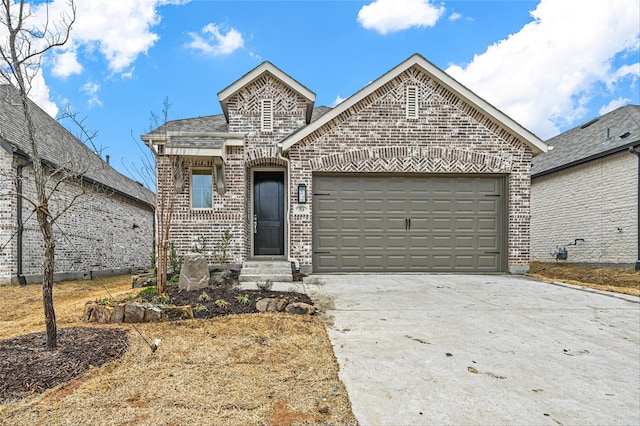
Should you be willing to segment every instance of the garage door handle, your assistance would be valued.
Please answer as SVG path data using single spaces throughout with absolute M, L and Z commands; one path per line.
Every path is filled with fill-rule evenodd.
M 332 252 L 326 251 L 314 251 L 314 254 L 329 254 Z
M 485 251 L 484 254 L 500 254 L 500 251 Z

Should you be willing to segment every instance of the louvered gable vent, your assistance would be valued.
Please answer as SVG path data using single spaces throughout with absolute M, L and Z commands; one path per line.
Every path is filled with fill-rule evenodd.
M 261 130 L 264 132 L 273 132 L 273 100 L 269 99 L 262 100 L 261 123 Z
M 418 107 L 417 90 L 417 86 L 408 86 L 406 92 L 406 117 L 409 119 L 414 119 L 418 118 Z

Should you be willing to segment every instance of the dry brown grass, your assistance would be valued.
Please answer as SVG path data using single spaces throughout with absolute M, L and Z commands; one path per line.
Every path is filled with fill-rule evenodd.
M 32 395 L 24 400 L 0 405 L 0 424 L 223 424 L 227 425 L 356 424 L 345 389 L 338 377 L 338 367 L 324 326 L 318 318 L 276 314 L 247 314 L 213 319 L 137 325 L 148 341 L 162 337 L 162 342 L 155 355 L 134 329 L 130 330 L 131 346 L 121 360 L 88 371 L 77 379 L 39 395 Z M 39 285 L 23 287 L 0 287 L 0 339 L 44 329 Z M 105 297 L 105 290 L 97 281 L 57 283 L 54 292 L 59 327 L 82 326 L 79 316 L 86 301 Z M 131 291 L 128 276 L 104 281 L 112 294 L 120 296 Z
M 529 275 L 538 278 L 549 280 L 565 282 L 566 283 L 606 291 L 614 292 L 636 296 L 640 296 L 640 273 L 632 269 L 624 269 L 593 267 L 570 264 L 533 262 L 531 266 Z

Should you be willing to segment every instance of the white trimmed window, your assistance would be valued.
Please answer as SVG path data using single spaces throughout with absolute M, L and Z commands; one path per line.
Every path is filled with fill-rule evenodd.
M 191 169 L 191 207 L 194 209 L 212 209 L 212 200 L 213 178 L 212 169 Z
M 406 89 L 406 118 L 411 119 L 418 119 L 418 91 L 416 86 L 408 86 Z
M 261 120 L 261 130 L 264 132 L 273 132 L 273 101 L 270 99 L 262 99 Z

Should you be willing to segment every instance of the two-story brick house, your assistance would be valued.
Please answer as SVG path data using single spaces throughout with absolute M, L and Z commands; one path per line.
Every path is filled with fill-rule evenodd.
M 240 263 L 248 259 L 288 259 L 306 272 L 395 271 L 482 272 L 526 272 L 529 264 L 530 176 L 531 158 L 548 149 L 541 140 L 419 55 L 415 54 L 335 107 L 313 107 L 316 94 L 270 63 L 266 61 L 217 94 L 223 114 L 169 122 L 141 138 L 157 155 L 158 192 L 167 191 L 167 178 L 171 155 L 184 159 L 180 178 L 184 183 L 177 197 L 170 236 L 179 252 L 189 252 L 201 237 L 214 244 L 227 228 L 233 235 L 229 253 L 231 262 Z

